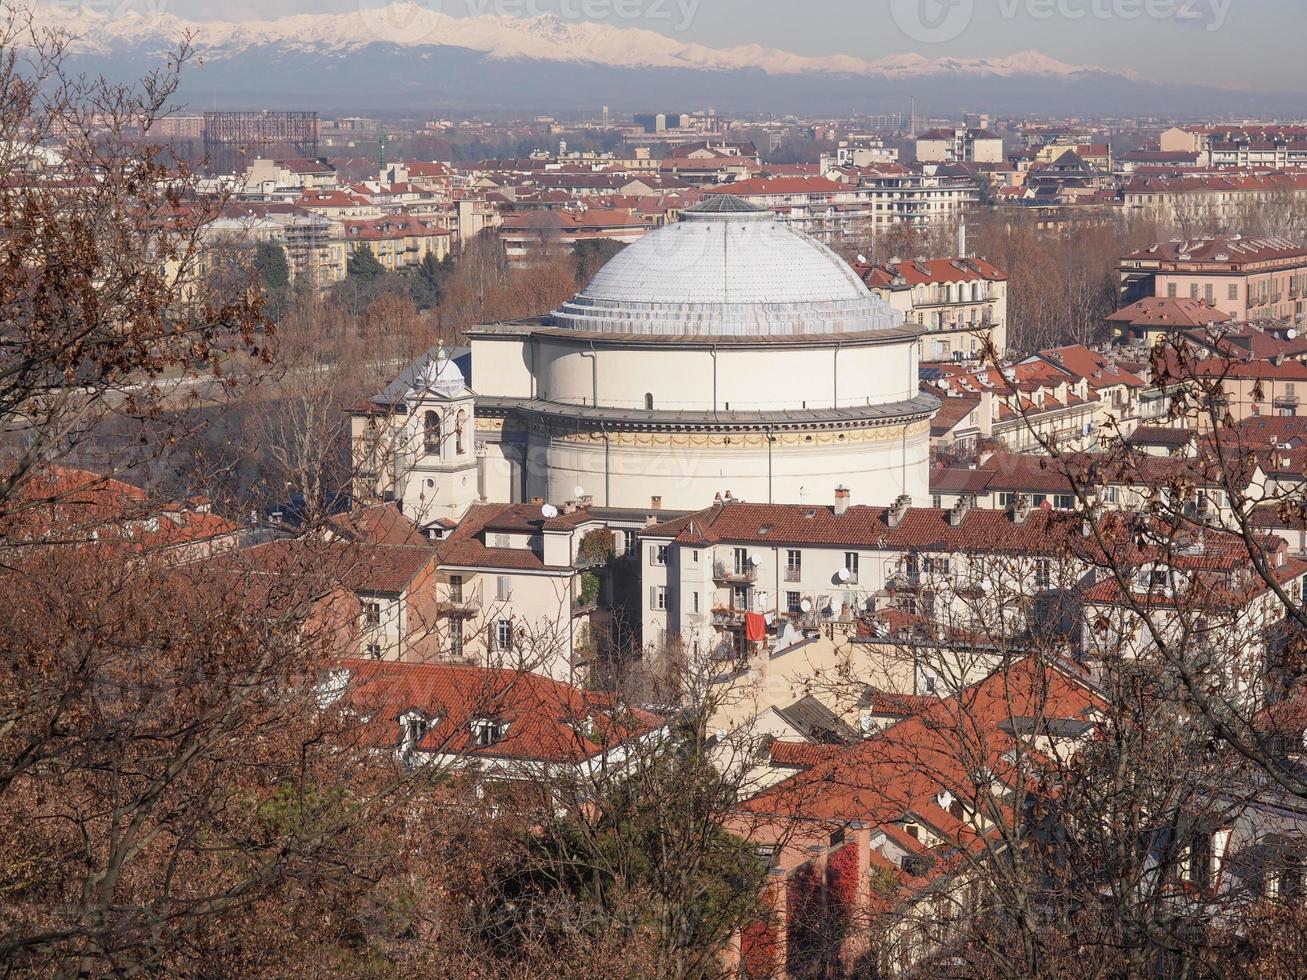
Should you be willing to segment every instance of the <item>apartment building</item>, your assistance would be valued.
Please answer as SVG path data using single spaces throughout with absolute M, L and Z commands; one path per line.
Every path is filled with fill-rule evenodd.
M 367 249 L 389 272 L 417 266 L 430 254 L 439 262 L 451 253 L 454 234 L 431 221 L 410 215 L 390 215 L 381 218 L 353 219 L 344 223 L 344 241 L 352 250 Z
M 1034 608 L 1024 600 L 1070 583 L 1081 575 L 1064 544 L 1081 530 L 1078 516 L 1028 508 L 1005 512 L 974 508 L 968 499 L 951 509 L 913 508 L 905 497 L 886 508 L 851 504 L 848 491 L 837 487 L 834 504 L 754 504 L 723 497 L 709 509 L 649 527 L 639 534 L 645 580 L 644 638 L 647 645 L 677 644 L 724 661 L 745 661 L 762 645 L 781 651 L 801 641 L 803 634 L 835 624 L 849 625 L 886 607 L 938 620 L 955 629 L 1006 623 L 1016 630 Z M 967 590 L 983 584 L 983 596 Z
M 1292 318 L 1307 311 L 1307 248 L 1286 238 L 1247 238 L 1235 235 L 1163 242 L 1123 256 L 1118 265 L 1123 303 L 1132 303 L 1149 296 L 1198 300 L 1241 321 L 1263 318 Z
M 1004 162 L 1003 140 L 1001 136 L 986 130 L 957 128 L 932 130 L 917 136 L 915 144 L 915 161 L 922 163 L 1000 163 Z
M 964 257 L 949 259 L 919 259 L 911 261 L 892 261 L 878 265 L 855 264 L 854 268 L 872 291 L 904 314 L 905 320 L 922 325 L 927 330 L 919 342 L 922 361 L 961 360 L 981 356 L 984 337 L 988 336 L 1000 357 L 1006 350 L 1007 274 L 983 259 Z

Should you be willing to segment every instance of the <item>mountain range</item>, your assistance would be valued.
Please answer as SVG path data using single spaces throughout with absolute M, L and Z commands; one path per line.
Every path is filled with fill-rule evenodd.
M 440 109 L 552 110 L 610 104 L 616 109 L 699 107 L 713 103 L 729 112 L 902 111 L 909 95 L 916 95 L 923 111 L 1078 112 L 1122 115 L 1238 111 L 1254 99 L 1247 93 L 1158 82 L 1089 65 L 1071 65 L 1033 50 L 992 58 L 927 57 L 911 52 L 868 61 L 851 55 L 809 56 L 753 45 L 713 48 L 642 28 L 564 19 L 556 15 L 517 17 L 486 14 L 458 18 L 410 1 L 338 14 L 302 14 L 257 21 L 187 20 L 164 12 L 107 14 L 85 6 L 45 4 L 36 7 L 38 24 L 69 33 L 74 66 L 123 80 L 138 76 L 183 37 L 189 37 L 198 57 L 185 74 L 184 96 L 196 107 L 309 107 L 332 111 L 428 111 Z

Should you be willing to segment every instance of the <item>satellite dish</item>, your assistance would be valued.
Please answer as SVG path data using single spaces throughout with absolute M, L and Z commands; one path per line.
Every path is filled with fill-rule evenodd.
M 556 507 L 550 504 L 544 504 L 541 508 L 541 514 L 546 519 L 552 519 L 558 516 L 558 511 Z
M 868 260 L 866 256 L 862 254 L 858 254 L 856 257 L 857 262 L 861 264 L 866 264 Z
M 837 577 L 841 583 L 847 582 L 850 578 L 851 574 L 847 568 L 840 568 L 837 572 Z
M 803 613 L 807 613 L 811 611 L 812 605 L 810 601 L 806 598 L 801 601 L 800 605 L 800 609 Z
M 1295 339 L 1297 335 L 1297 331 L 1293 328 L 1289 328 L 1286 332 L 1286 337 L 1289 341 Z
M 574 497 L 579 499 L 585 495 L 584 488 L 579 485 L 574 487 L 573 494 L 574 492 Z
M 761 564 L 761 555 L 756 551 L 751 551 L 748 555 L 748 563 L 756 567 Z

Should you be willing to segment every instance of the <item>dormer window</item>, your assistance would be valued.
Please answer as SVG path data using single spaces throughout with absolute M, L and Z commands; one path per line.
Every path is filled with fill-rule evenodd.
M 408 711 L 400 717 L 401 752 L 409 754 L 415 751 L 420 741 L 434 724 L 419 711 Z
M 471 725 L 472 742 L 475 747 L 484 748 L 496 744 L 505 738 L 509 724 L 500 718 L 491 718 L 487 717 L 474 719 Z

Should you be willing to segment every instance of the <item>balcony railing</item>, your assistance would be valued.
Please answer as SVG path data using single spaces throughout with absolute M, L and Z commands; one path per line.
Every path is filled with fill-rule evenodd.
M 1276 407 L 1296 408 L 1300 402 L 1299 396 L 1295 394 L 1282 394 L 1274 397 L 1273 404 Z
M 712 619 L 714 627 L 731 628 L 738 628 L 743 626 L 747 610 L 741 608 L 717 607 L 712 610 Z
M 477 615 L 481 609 L 480 597 L 475 595 L 456 597 L 451 597 L 438 602 L 438 614 L 447 617 L 471 617 Z
M 757 568 L 751 564 L 745 564 L 742 568 L 723 562 L 715 562 L 713 568 L 713 577 L 716 582 L 729 583 L 754 583 L 757 578 Z
M 784 581 L 793 583 L 801 581 L 802 575 L 802 568 L 788 567 L 784 570 L 783 577 Z

